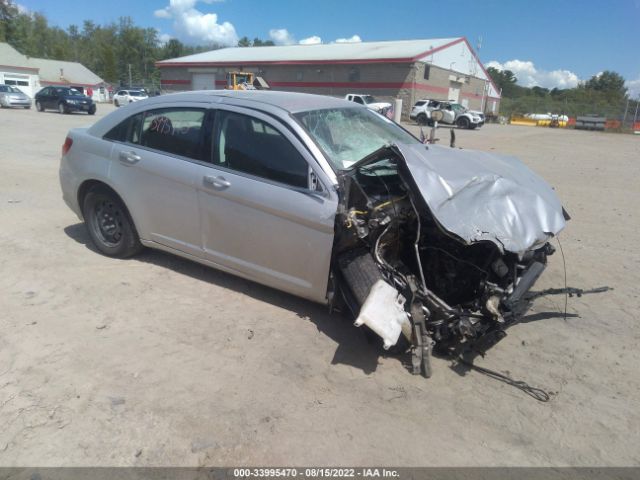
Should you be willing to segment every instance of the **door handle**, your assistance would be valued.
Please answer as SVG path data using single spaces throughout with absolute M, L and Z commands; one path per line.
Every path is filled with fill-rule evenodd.
M 141 160 L 141 156 L 140 156 L 134 152 L 121 152 L 120 151 L 119 158 L 122 163 L 132 165 L 137 163 Z
M 213 187 L 217 189 L 225 189 L 231 186 L 231 183 L 221 176 L 217 177 L 213 176 L 204 176 L 204 183 Z

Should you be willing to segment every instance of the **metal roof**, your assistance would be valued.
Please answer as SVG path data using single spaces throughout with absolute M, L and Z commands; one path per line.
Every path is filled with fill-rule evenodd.
M 58 83 L 76 85 L 90 85 L 92 86 L 104 83 L 104 80 L 80 63 L 74 62 L 35 58 L 30 58 L 29 63 L 39 69 L 40 82 L 51 83 Z
M 0 66 L 11 67 L 18 69 L 28 70 L 39 73 L 40 82 L 50 83 L 92 86 L 104 83 L 104 80 L 80 63 L 66 61 L 36 58 L 31 58 L 20 53 L 10 45 L 6 43 L 0 43 Z
M 18 69 L 37 70 L 37 67 L 30 65 L 28 57 L 20 53 L 10 45 L 6 43 L 0 43 L 0 66 L 13 67 Z
M 364 63 L 380 61 L 390 62 L 413 61 L 425 55 L 463 41 L 464 37 L 449 38 L 391 41 L 351 43 L 260 47 L 237 47 L 220 49 L 177 58 L 160 61 L 155 64 L 159 67 L 177 65 L 194 65 L 205 64 L 209 65 L 275 63 L 289 64 L 302 63 L 322 63 L 326 62 L 337 63 Z

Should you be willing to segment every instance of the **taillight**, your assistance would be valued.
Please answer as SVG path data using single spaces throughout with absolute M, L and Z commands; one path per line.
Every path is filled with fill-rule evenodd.
M 62 154 L 63 156 L 67 154 L 71 147 L 73 143 L 73 142 L 72 138 L 68 137 L 66 137 L 65 141 L 62 147 Z

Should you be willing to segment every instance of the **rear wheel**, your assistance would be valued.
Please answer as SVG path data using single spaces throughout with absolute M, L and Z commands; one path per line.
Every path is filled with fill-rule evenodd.
M 459 128 L 468 129 L 470 126 L 470 122 L 468 118 L 466 117 L 460 117 L 457 121 L 456 123 Z
M 428 121 L 426 114 L 422 113 L 417 116 L 417 123 L 420 125 L 427 125 Z
M 99 186 L 91 189 L 84 198 L 83 205 L 83 214 L 88 231 L 92 241 L 98 250 L 110 257 L 125 258 L 132 256 L 141 251 L 143 247 L 140 242 L 136 229 L 124 204 L 116 194 L 106 187 Z

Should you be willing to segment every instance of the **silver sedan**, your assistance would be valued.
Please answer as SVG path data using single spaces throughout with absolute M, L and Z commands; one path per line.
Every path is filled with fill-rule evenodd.
M 548 241 L 563 229 L 568 218 L 552 188 L 515 158 L 424 144 L 392 121 L 352 102 L 324 96 L 264 91 L 239 92 L 209 91 L 167 95 L 127 105 L 88 128 L 70 130 L 63 146 L 60 173 L 64 201 L 86 224 L 93 243 L 104 255 L 129 258 L 145 247 L 161 249 L 353 314 L 356 326 L 365 326 L 380 336 L 383 347 L 412 351 L 414 373 L 431 374 L 429 358 L 433 347 L 453 356 L 477 343 L 492 344 L 526 309 L 526 293 L 542 272 L 553 249 Z
M 32 102 L 31 98 L 16 87 L 9 85 L 0 85 L 0 107 L 21 107 L 27 109 L 31 108 Z

